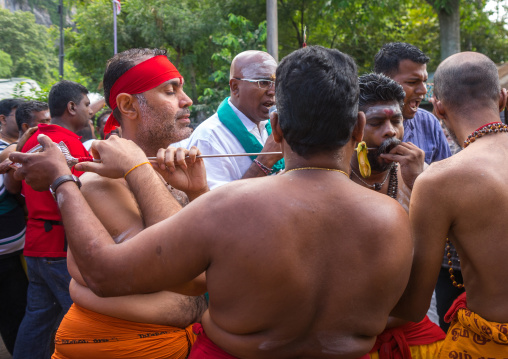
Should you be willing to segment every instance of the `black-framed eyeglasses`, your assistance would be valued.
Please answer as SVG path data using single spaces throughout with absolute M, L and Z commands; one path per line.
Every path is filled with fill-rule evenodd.
M 268 89 L 272 88 L 273 85 L 274 87 L 275 81 L 263 79 L 253 79 L 239 78 L 235 78 L 233 79 L 244 81 L 253 83 L 257 83 L 259 88 L 262 89 Z

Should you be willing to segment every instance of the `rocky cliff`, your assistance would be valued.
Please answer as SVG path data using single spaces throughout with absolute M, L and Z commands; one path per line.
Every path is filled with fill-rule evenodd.
M 52 25 L 51 17 L 49 11 L 45 8 L 35 6 L 31 5 L 28 0 L 0 0 L 0 8 L 4 8 L 9 10 L 12 12 L 19 10 L 31 12 L 35 15 L 36 23 L 48 26 Z M 57 6 L 57 3 L 54 5 Z

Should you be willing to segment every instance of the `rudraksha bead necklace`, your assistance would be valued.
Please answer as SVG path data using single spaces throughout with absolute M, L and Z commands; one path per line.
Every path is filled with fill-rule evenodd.
M 508 132 L 508 126 L 504 124 L 501 122 L 493 122 L 482 126 L 469 135 L 468 134 L 468 138 L 464 141 L 464 148 L 466 148 L 469 144 L 473 143 L 477 139 L 489 134 L 496 133 L 504 132 Z
M 464 285 L 460 283 L 457 283 L 457 282 L 454 275 L 454 271 L 452 267 L 452 263 L 451 258 L 452 256 L 450 250 L 451 249 L 450 242 L 449 238 L 446 238 L 446 240 L 447 246 L 446 244 L 447 255 L 449 268 L 450 278 L 452 281 L 453 286 L 454 286 L 460 289 L 465 287 L 464 286 Z

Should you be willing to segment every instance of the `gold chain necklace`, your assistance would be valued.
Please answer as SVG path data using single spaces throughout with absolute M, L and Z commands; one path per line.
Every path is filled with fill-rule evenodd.
M 337 172 L 341 173 L 345 175 L 349 178 L 349 175 L 345 172 L 341 170 L 328 168 L 314 167 L 302 167 L 300 168 L 296 168 L 285 171 L 285 173 L 288 173 L 293 171 L 306 170 L 320 170 Z

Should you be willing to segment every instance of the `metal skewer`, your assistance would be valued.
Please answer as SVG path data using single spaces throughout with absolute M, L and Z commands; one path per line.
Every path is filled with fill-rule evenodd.
M 86 157 L 76 158 L 71 155 L 69 150 L 63 141 L 57 144 L 60 149 L 64 155 L 66 159 L 68 166 L 71 167 L 81 162 L 87 162 L 102 163 L 101 159 L 93 159 Z M 263 155 L 282 155 L 282 152 L 262 152 L 260 153 L 244 153 L 222 154 L 217 154 L 199 155 L 195 158 L 206 158 L 229 157 L 254 156 Z M 42 150 L 42 146 L 38 145 L 33 148 L 26 153 L 34 153 Z M 157 160 L 157 157 L 148 157 L 147 159 L 152 162 Z M 20 167 L 22 165 L 17 164 L 11 163 L 11 166 Z M 375 150 L 378 148 L 368 148 L 368 150 Z M 357 150 L 355 147 L 355 151 Z

